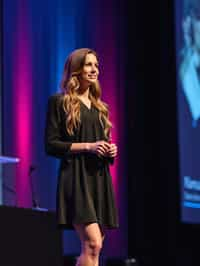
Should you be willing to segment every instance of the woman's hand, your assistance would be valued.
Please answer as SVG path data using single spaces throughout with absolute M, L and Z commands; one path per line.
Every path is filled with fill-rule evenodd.
M 99 156 L 108 156 L 108 153 L 110 149 L 110 145 L 112 145 L 107 142 L 102 140 L 103 141 L 99 141 L 92 143 L 89 144 L 89 150 Z
M 116 144 L 112 143 L 113 144 L 109 144 L 110 147 L 107 152 L 106 156 L 111 157 L 116 157 L 117 155 L 117 148 Z

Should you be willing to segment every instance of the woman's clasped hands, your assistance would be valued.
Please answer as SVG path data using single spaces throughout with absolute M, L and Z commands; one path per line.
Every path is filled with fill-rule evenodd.
M 91 143 L 91 151 L 98 155 L 98 156 L 109 157 L 116 157 L 117 155 L 117 148 L 116 144 L 112 143 L 109 143 L 103 140 L 98 141 L 93 143 Z

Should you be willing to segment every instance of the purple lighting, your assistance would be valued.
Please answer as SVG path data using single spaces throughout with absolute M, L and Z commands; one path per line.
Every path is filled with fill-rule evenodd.
M 14 70 L 12 75 L 13 91 L 13 101 L 15 121 L 14 123 L 15 135 L 16 140 L 15 145 L 16 154 L 20 158 L 20 162 L 17 167 L 16 180 L 16 185 L 17 205 L 21 207 L 30 207 L 31 198 L 28 174 L 28 170 L 31 160 L 31 153 L 33 140 L 32 135 L 32 90 L 32 71 L 31 42 L 29 34 L 29 26 L 26 9 L 24 5 L 19 6 L 18 13 L 18 26 L 16 34 L 16 44 L 13 48 L 14 60 Z

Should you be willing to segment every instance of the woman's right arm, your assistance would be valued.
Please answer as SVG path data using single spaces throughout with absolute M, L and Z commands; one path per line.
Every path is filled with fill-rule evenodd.
M 105 156 L 110 147 L 109 143 L 108 143 L 105 141 L 96 141 L 98 142 L 88 143 L 72 143 L 72 144 L 70 149 L 72 153 L 88 152 L 97 154 L 97 155 L 101 156 Z
M 62 158 L 68 155 L 69 154 L 72 143 L 71 142 L 63 141 L 61 139 L 61 132 L 60 128 L 61 124 L 61 116 L 60 111 L 61 101 L 60 96 L 56 95 L 54 95 L 49 97 L 48 102 L 46 118 L 45 135 L 45 140 L 44 138 L 45 146 L 45 151 L 48 155 L 53 156 L 58 158 Z

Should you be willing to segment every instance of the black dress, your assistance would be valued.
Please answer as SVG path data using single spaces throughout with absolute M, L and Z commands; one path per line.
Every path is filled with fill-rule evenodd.
M 76 131 L 73 136 L 68 135 L 66 128 L 66 115 L 62 106 L 62 94 L 57 94 L 49 97 L 45 134 L 45 149 L 48 155 L 51 155 L 61 159 L 58 176 L 57 197 L 57 213 L 58 225 L 64 228 L 73 229 L 73 223 L 78 224 L 85 224 L 95 222 L 107 228 L 114 228 L 118 227 L 118 216 L 114 197 L 112 181 L 109 170 L 109 165 L 113 160 L 109 158 L 101 158 L 94 154 L 90 153 L 80 153 L 74 154 L 70 153 L 71 144 L 77 142 L 95 142 L 99 140 L 105 140 L 103 129 L 99 120 L 98 111 L 92 104 L 90 109 L 80 100 L 81 123 L 79 127 Z

